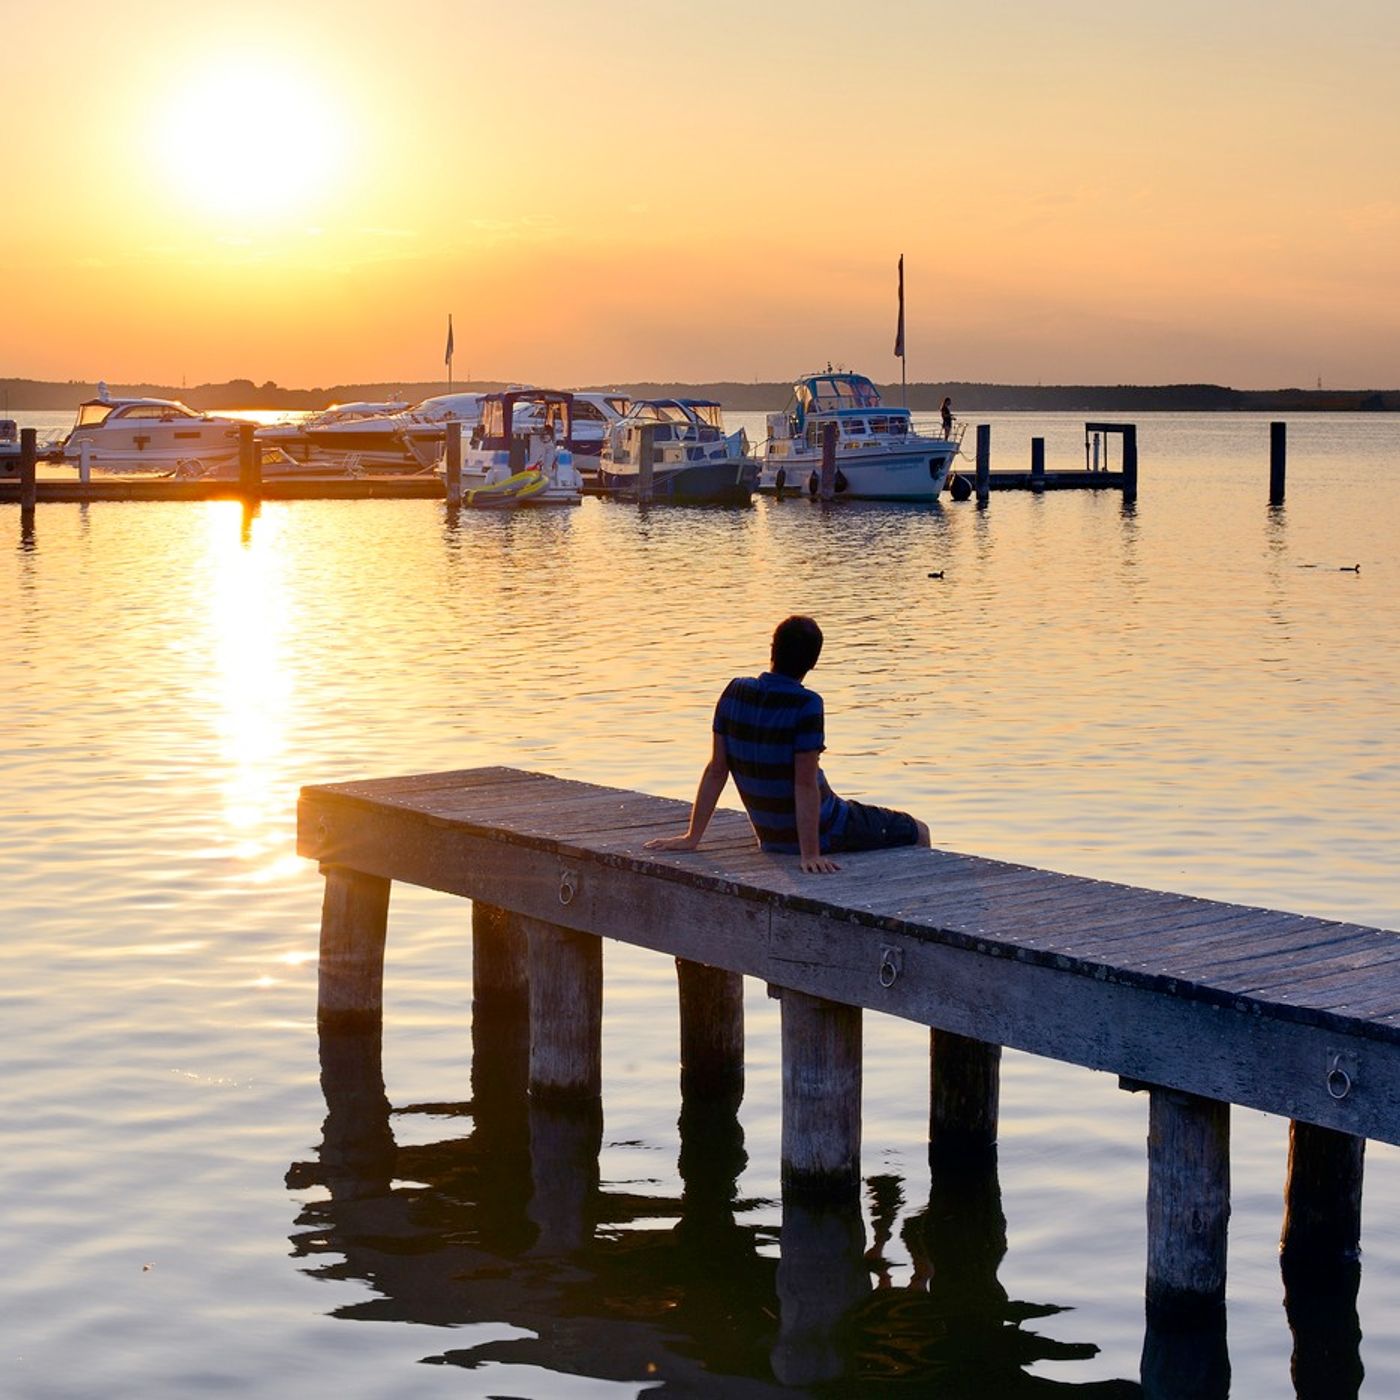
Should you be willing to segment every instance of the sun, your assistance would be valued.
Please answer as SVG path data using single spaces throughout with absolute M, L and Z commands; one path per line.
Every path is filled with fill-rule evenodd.
M 188 74 L 158 111 L 155 141 L 163 158 L 167 190 L 176 202 L 219 216 L 239 214 L 263 216 L 306 213 L 332 189 L 341 176 L 346 142 L 346 115 L 304 69 L 281 68 L 261 58 L 226 59 Z

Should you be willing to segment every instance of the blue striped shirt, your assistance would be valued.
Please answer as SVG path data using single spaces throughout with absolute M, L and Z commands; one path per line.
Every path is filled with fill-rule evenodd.
M 824 750 L 824 709 L 821 697 L 792 678 L 768 671 L 756 678 L 735 678 L 729 683 L 716 705 L 712 731 L 723 738 L 729 767 L 762 848 L 775 852 L 794 853 L 799 851 L 794 792 L 795 754 Z M 847 810 L 818 769 L 821 849 L 826 852 L 830 839 L 844 831 Z

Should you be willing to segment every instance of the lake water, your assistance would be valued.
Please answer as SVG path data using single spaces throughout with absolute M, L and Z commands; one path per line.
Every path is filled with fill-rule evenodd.
M 648 510 L 592 499 L 570 512 L 448 518 L 441 502 L 269 502 L 248 520 L 236 504 L 40 505 L 31 537 L 4 508 L 0 835 L 5 1135 L 0 1387 L 14 1396 L 485 1396 L 777 1395 L 806 1373 L 779 1344 L 778 1005 L 749 987 L 747 1095 L 735 1121 L 693 1127 L 682 1200 L 674 974 L 669 961 L 610 943 L 605 951 L 604 1128 L 591 1230 L 567 1258 L 533 1248 L 519 1156 L 493 1153 L 472 1120 L 469 910 L 464 901 L 396 886 L 390 918 L 383 1059 L 387 1118 L 368 1093 L 361 1155 L 326 1128 L 314 1017 L 321 877 L 294 853 L 294 805 L 301 784 L 500 763 L 689 798 L 707 751 L 710 707 L 728 677 L 763 668 L 772 625 L 792 610 L 817 615 L 828 641 L 811 683 L 827 700 L 827 772 L 839 793 L 908 807 L 931 823 L 935 844 L 1080 874 L 1400 928 L 1400 577 L 1400 417 L 1311 415 L 1291 421 L 1288 505 L 1270 512 L 1265 417 L 1140 415 L 1141 490 L 1134 510 L 1109 493 L 993 494 L 988 510 L 758 502 L 750 510 Z M 1146 1103 L 1108 1076 L 1006 1053 L 997 1201 L 953 1203 L 982 1233 L 928 1283 L 931 1201 L 926 1152 L 927 1032 L 871 1014 L 866 1019 L 862 1278 L 876 1288 L 830 1345 L 848 1374 L 823 1394 L 1134 1395 L 1142 1352 Z M 1293 1394 L 1277 1257 L 1287 1123 L 1236 1109 L 1227 1340 L 1235 1396 Z M 1359 1315 L 1366 1396 L 1400 1394 L 1400 1155 L 1369 1146 Z M 1050 467 L 1083 465 L 1083 416 L 992 415 L 994 466 L 1025 465 L 1032 434 L 1046 436 Z M 949 1301 L 962 1267 L 980 1296 Z

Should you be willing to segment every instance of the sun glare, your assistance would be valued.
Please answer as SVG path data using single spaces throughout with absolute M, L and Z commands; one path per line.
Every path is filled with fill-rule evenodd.
M 180 202 L 216 215 L 247 214 L 268 215 L 305 213 L 332 190 L 341 173 L 345 144 L 342 118 L 333 99 L 306 74 L 251 58 L 225 61 L 189 76 L 164 104 L 158 116 L 157 141 L 163 152 L 171 194 Z

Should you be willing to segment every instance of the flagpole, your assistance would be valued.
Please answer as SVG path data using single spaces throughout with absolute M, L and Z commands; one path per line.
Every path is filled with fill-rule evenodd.
M 448 373 L 448 392 L 451 393 L 453 388 L 452 365 L 454 350 L 454 343 L 452 321 L 452 316 L 449 312 L 449 322 L 447 338 L 445 359 Z

